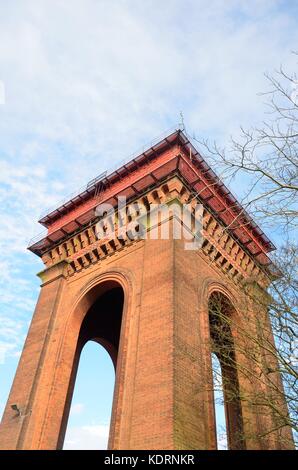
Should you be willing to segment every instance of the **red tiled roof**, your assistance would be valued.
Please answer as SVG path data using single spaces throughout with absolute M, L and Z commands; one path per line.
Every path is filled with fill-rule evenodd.
M 118 195 L 125 195 L 128 200 L 138 196 L 149 187 L 159 182 L 172 173 L 178 172 L 198 196 L 206 207 L 210 209 L 223 223 L 240 243 L 262 264 L 270 264 L 270 260 L 266 254 L 276 248 L 260 228 L 252 219 L 210 167 L 193 145 L 185 134 L 180 130 L 176 130 L 158 143 L 108 175 L 104 174 L 100 181 L 101 187 L 100 202 L 107 202 L 115 204 Z M 39 222 L 48 229 L 46 236 L 39 240 L 31 243 L 29 249 L 35 253 L 40 255 L 58 241 L 74 232 L 94 218 L 94 211 L 99 202 L 95 195 L 99 182 L 95 181 L 93 185 L 89 183 L 84 190 L 42 217 Z

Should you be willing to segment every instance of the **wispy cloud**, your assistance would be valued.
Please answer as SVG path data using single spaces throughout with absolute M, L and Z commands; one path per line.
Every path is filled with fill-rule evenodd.
M 86 406 L 82 403 L 74 403 L 71 407 L 70 414 L 75 415 L 81 414 L 83 411 L 85 407 Z
M 64 449 L 67 450 L 75 449 L 78 450 L 90 450 L 107 449 L 108 438 L 109 434 L 109 426 L 101 424 L 102 425 L 88 425 L 68 428 L 67 434 L 64 445 Z
M 170 0 L 162 2 L 151 0 L 120 0 L 116 2 L 89 0 L 62 1 L 58 0 L 16 2 L 2 2 L 0 21 L 0 95 L 5 90 L 5 102 L 0 107 L 0 200 L 1 214 L 0 245 L 1 249 L 0 270 L 1 309 L 0 346 L 1 356 L 14 358 L 14 368 L 30 320 L 39 290 L 39 283 L 34 274 L 42 268 L 40 261 L 26 251 L 27 240 L 39 229 L 36 222 L 41 211 L 138 148 L 166 129 L 176 124 L 181 110 L 190 129 L 195 130 L 197 135 L 224 140 L 242 124 L 246 125 L 262 119 L 263 103 L 256 95 L 266 87 L 263 72 L 279 66 L 282 61 L 291 67 L 295 60 L 290 53 L 298 43 L 296 2 L 261 0 L 244 1 Z

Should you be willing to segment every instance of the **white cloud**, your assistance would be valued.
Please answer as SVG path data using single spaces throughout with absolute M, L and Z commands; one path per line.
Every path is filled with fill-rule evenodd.
M 227 450 L 228 448 L 227 438 L 226 433 L 222 433 L 217 436 L 217 444 L 218 450 Z
M 3 81 L 0 80 L 0 105 L 6 104 L 5 103 L 5 87 Z
M 135 2 L 75 1 L 70 3 L 52 0 L 43 2 L 29 1 L 21 6 L 17 15 L 13 7 L 7 9 L 8 16 L 3 15 L 1 43 L 6 45 L 0 51 L 4 70 L 10 79 L 9 106 L 10 125 L 22 126 L 23 131 L 33 131 L 39 138 L 67 143 L 77 147 L 81 154 L 104 152 L 109 148 L 118 150 L 126 146 L 133 150 L 136 141 L 145 140 L 178 121 L 178 112 L 182 107 L 192 127 L 205 132 L 211 127 L 223 132 L 236 126 L 235 118 L 250 119 L 258 108 L 256 94 L 264 86 L 263 73 L 265 69 L 277 66 L 281 60 L 287 59 L 297 37 L 291 16 L 280 12 L 272 2 L 262 1 L 243 2 L 171 1 L 171 9 L 167 1 L 155 8 L 153 1 Z M 292 35 L 287 36 L 286 31 L 293 26 Z M 99 164 L 89 161 L 92 169 Z
M 90 450 L 107 449 L 108 438 L 109 434 L 109 425 L 88 425 L 75 427 L 71 427 L 67 429 L 67 434 L 65 438 L 64 447 L 65 450 L 75 449 L 78 450 Z
M 70 411 L 70 415 L 77 415 L 81 413 L 84 409 L 85 405 L 82 403 L 74 403 L 71 407 Z
M 39 229 L 36 222 L 40 212 L 83 184 L 171 126 L 177 124 L 180 110 L 184 112 L 185 121 L 197 135 L 225 140 L 241 124 L 245 125 L 262 118 L 263 104 L 255 95 L 266 88 L 263 71 L 275 69 L 282 62 L 291 67 L 296 60 L 289 52 L 297 47 L 298 37 L 294 11 L 282 9 L 283 2 L 267 0 L 213 0 L 170 0 L 162 2 L 151 0 L 121 0 L 117 2 L 89 0 L 29 0 L 25 2 L 2 2 L 0 22 L 0 55 L 1 83 L 5 85 L 5 106 L 0 106 L 0 191 L 1 223 L 0 236 L 1 258 L 0 298 L 1 304 L 0 342 L 2 355 L 14 357 L 21 348 L 38 293 L 39 282 L 33 275 L 43 267 L 34 256 L 26 251 L 27 242 Z
M 20 348 L 22 348 L 24 340 L 24 321 L 20 318 L 10 318 L 2 314 L 1 316 L 0 331 L 0 365 L 5 363 L 8 356 L 18 357 Z

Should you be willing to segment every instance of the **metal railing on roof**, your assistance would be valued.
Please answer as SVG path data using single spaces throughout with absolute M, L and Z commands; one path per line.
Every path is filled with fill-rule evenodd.
M 44 211 L 40 218 L 41 219 L 62 207 L 75 198 L 86 192 L 89 193 L 100 181 L 104 180 L 107 176 L 111 176 L 118 169 L 119 169 L 137 157 L 151 150 L 157 144 L 167 137 L 168 137 L 175 132 L 179 131 L 183 131 L 188 140 L 187 143 L 191 144 L 195 151 L 193 156 L 201 162 L 202 158 L 198 158 L 198 152 L 196 151 L 192 137 L 185 131 L 184 126 L 180 126 L 172 127 L 154 139 L 148 144 L 143 145 L 140 149 L 122 160 L 117 162 L 109 169 L 90 181 L 83 187 L 65 198 L 57 204 L 51 209 Z M 240 208 L 241 212 L 248 220 L 256 231 L 267 240 L 268 244 L 275 248 L 263 231 L 254 221 L 244 208 L 237 201 L 228 187 L 222 184 L 227 190 L 227 194 L 235 202 L 238 209 Z M 41 236 L 45 237 L 47 234 L 46 230 L 29 240 L 31 245 L 41 240 Z M 218 176 L 214 172 L 209 166 L 207 162 L 204 163 L 208 166 L 207 171 L 212 173 L 215 178 L 219 180 Z
M 99 175 L 95 178 L 89 181 L 86 188 L 87 190 L 94 187 L 95 186 L 106 177 L 107 173 L 107 171 L 105 171 Z
M 62 207 L 69 201 L 79 195 L 85 191 L 89 191 L 98 181 L 94 182 L 99 178 L 104 179 L 105 177 L 110 175 L 114 173 L 115 171 L 131 161 L 132 160 L 145 152 L 149 150 L 165 138 L 169 136 L 169 134 L 179 130 L 183 130 L 183 126 L 177 125 L 179 126 L 172 127 L 165 131 L 157 137 L 152 140 L 148 143 L 144 145 L 132 154 L 121 160 L 116 162 L 106 171 L 97 177 L 89 181 L 87 184 L 75 191 L 65 197 L 56 204 L 45 210 L 40 214 L 39 220 L 41 220 L 45 217 L 61 207 Z
M 47 229 L 44 229 L 44 230 L 33 237 L 29 240 L 28 245 L 29 246 L 31 246 L 38 242 L 43 240 L 47 235 Z

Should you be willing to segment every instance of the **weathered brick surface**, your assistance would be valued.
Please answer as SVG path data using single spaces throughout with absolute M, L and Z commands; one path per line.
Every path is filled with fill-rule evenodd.
M 57 308 L 61 297 L 65 280 L 63 276 L 63 266 L 60 270 L 55 267 L 48 271 L 53 271 L 56 278 L 42 288 L 29 331 L 19 363 L 18 368 L 4 413 L 0 429 L 0 448 L 7 449 L 23 448 L 23 441 L 24 433 L 28 423 L 31 418 L 34 399 L 38 390 L 39 383 L 45 355 L 53 325 L 54 318 L 57 312 Z M 16 412 L 11 409 L 11 404 L 18 404 L 24 417 L 17 417 Z
M 77 346 L 81 326 L 85 316 L 96 300 L 109 289 L 121 286 L 124 292 L 124 303 L 116 375 L 109 445 L 110 449 L 216 449 L 216 437 L 213 394 L 211 384 L 212 379 L 208 303 L 209 296 L 215 289 L 228 297 L 235 308 L 234 325 L 241 324 L 247 303 L 239 279 L 249 278 L 253 273 L 261 285 L 266 285 L 266 275 L 229 235 L 217 236 L 222 228 L 210 214 L 206 213 L 205 237 L 207 242 L 200 251 L 185 251 L 183 240 L 142 240 L 122 245 L 118 241 L 111 244 L 106 241 L 106 255 L 99 242 L 89 241 L 86 233 L 74 249 L 54 247 L 51 254 L 46 253 L 44 257 L 47 268 L 41 275 L 42 285 L 39 298 L 0 428 L 0 449 L 54 449 L 62 447 L 75 378 L 75 374 L 79 356 Z M 252 406 L 244 402 L 241 405 L 244 422 L 244 431 L 247 449 L 278 449 L 284 447 L 279 434 L 274 432 L 262 440 L 254 437 L 273 428 L 273 418 L 260 416 Z M 176 176 L 147 196 L 147 203 L 154 202 L 155 198 L 168 201 L 174 198 L 187 200 L 189 193 L 182 180 Z M 246 313 L 250 316 L 247 325 L 249 335 L 256 335 L 256 318 L 262 318 L 270 331 L 267 312 L 256 310 L 250 303 Z M 260 391 L 258 382 L 239 377 L 239 390 L 256 394 Z M 236 360 L 249 369 L 253 367 L 245 355 L 237 352 Z M 243 349 L 240 339 L 233 330 L 236 351 Z M 281 431 L 291 447 L 291 434 L 288 428 Z M 23 414 L 19 417 L 10 406 L 17 403 Z M 281 387 L 280 377 L 276 375 L 276 384 Z M 280 406 L 286 410 L 285 400 L 281 400 Z M 265 383 L 261 393 L 269 392 Z
M 219 271 L 205 261 L 199 252 L 185 251 L 181 240 L 149 240 L 138 242 L 97 264 L 69 278 L 63 278 L 64 262 L 43 275 L 44 282 L 6 409 L 1 427 L 1 448 L 52 449 L 60 445 L 59 436 L 65 408 L 69 401 L 68 392 L 79 330 L 84 316 L 104 286 L 114 282 L 122 285 L 125 292 L 125 302 L 114 400 L 110 442 L 110 448 L 135 449 L 214 449 L 215 438 L 213 401 L 206 387 L 210 373 L 210 351 L 208 347 L 208 314 L 206 304 L 211 287 L 223 288 L 237 297 L 241 295 L 232 284 L 223 281 Z M 16 402 L 29 415 L 17 418 L 10 406 Z M 250 429 L 255 419 L 249 415 Z M 278 443 L 270 443 L 278 449 Z

